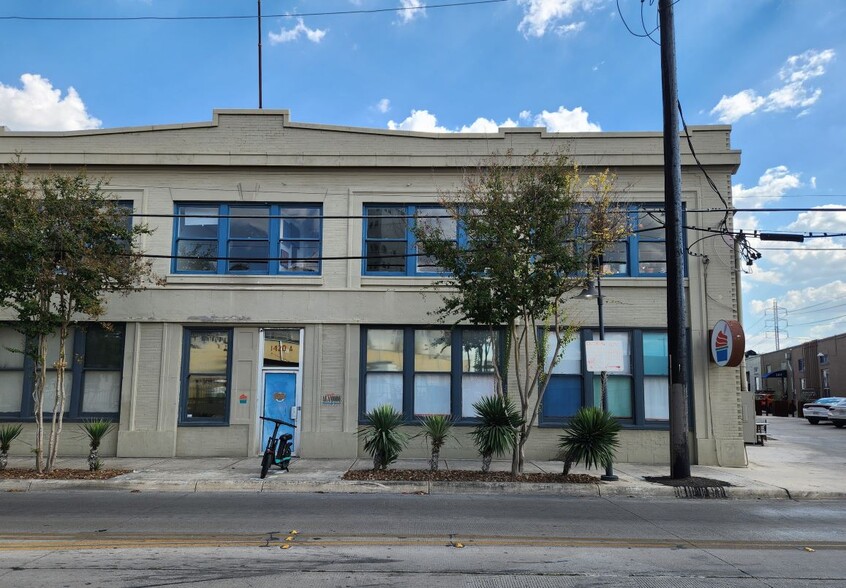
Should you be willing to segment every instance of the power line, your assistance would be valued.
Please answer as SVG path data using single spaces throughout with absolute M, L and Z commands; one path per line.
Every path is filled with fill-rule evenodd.
M 86 17 L 32 16 L 9 15 L 0 16 L 0 20 L 31 21 L 88 22 L 145 21 L 214 21 L 237 20 L 253 20 L 259 17 L 255 15 L 204 15 L 182 16 L 90 16 Z M 413 6 L 403 6 L 388 8 L 361 9 L 315 12 L 271 14 L 262 15 L 261 19 L 280 18 L 333 16 L 385 13 L 391 12 L 395 13 L 434 9 L 448 8 L 509 2 L 510 0 L 467 0 L 469 1 Z

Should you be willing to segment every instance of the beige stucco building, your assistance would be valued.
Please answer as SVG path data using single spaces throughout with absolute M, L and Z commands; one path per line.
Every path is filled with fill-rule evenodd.
M 611 374 L 612 407 L 625 425 L 618 460 L 667 464 L 669 459 L 666 383 L 666 304 L 662 232 L 660 222 L 663 199 L 662 136 L 656 132 L 556 134 L 537 128 L 507 128 L 496 134 L 431 134 L 294 123 L 287 111 L 221 110 L 207 123 L 56 133 L 0 132 L 0 156 L 7 162 L 19 151 L 33 171 L 87 169 L 91 176 L 107 176 L 110 190 L 155 231 L 141 243 L 165 284 L 110 301 L 105 319 L 118 326 L 113 332 L 79 327 L 75 335 L 68 422 L 99 414 L 120 422 L 100 453 L 122 456 L 257 456 L 263 446 L 259 416 L 266 410 L 297 420 L 296 451 L 304 457 L 350 457 L 363 454 L 355 434 L 365 410 L 385 401 L 403 410 L 411 426 L 417 413 L 445 412 L 458 418 L 461 444 L 445 447 L 443 457 L 474 456 L 473 446 L 467 437 L 470 402 L 488 391 L 492 377 L 485 359 L 491 344 L 479 330 L 431 325 L 438 296 L 423 293 L 435 269 L 418 259 L 403 217 L 432 215 L 441 192 L 458 187 L 464 173 L 490 154 L 567 151 L 586 174 L 608 168 L 616 173 L 639 229 L 611 255 L 613 275 L 603 279 L 606 329 L 626 350 L 624 373 Z M 731 247 L 718 238 L 693 244 L 686 277 L 691 349 L 691 446 L 693 463 L 744 466 L 739 368 L 719 368 L 709 360 L 708 331 L 718 319 L 736 319 L 737 276 Z M 582 331 L 556 373 L 526 455 L 549 460 L 556 452 L 561 425 L 577 406 L 594 403 L 592 376 L 585 368 L 583 342 L 596 331 L 596 301 L 572 300 L 569 312 Z M 690 128 L 698 158 L 727 199 L 740 159 L 726 125 Z M 30 379 L 23 359 L 0 348 L 0 421 L 31 421 Z M 701 211 L 722 206 L 683 142 L 682 175 L 687 225 L 714 228 L 724 214 Z M 78 435 L 64 434 L 61 454 L 81 454 L 86 450 Z M 5 348 L 19 342 L 11 329 L 3 328 L 0 336 Z M 417 439 L 404 454 L 423 456 L 427 449 Z M 24 454 L 30 449 L 18 442 L 13 451 Z M 689 230 L 688 244 L 702 236 Z

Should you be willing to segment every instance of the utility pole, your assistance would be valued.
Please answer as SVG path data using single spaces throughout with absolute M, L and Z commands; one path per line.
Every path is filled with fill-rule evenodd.
M 775 340 L 775 349 L 780 351 L 780 334 L 779 330 L 778 309 L 777 299 L 773 298 L 773 303 L 774 328 Z
M 258 28 L 258 108 L 263 109 L 262 98 L 262 28 L 261 23 L 262 17 L 261 0 L 258 0 L 258 14 L 257 18 Z
M 681 169 L 677 107 L 678 103 L 673 10 L 673 0 L 660 0 L 659 5 L 663 110 L 664 127 L 663 132 L 667 281 L 668 336 L 670 368 L 670 437 L 671 479 L 681 479 L 690 477 L 688 402 L 687 386 L 689 371 L 689 360 L 686 337 L 687 315 L 683 277 L 684 261 L 681 191 Z

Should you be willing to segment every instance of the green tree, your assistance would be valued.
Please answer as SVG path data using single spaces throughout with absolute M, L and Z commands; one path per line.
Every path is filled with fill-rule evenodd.
M 606 171 L 582 179 L 578 167 L 563 155 L 534 155 L 518 158 L 510 155 L 483 162 L 475 173 L 467 174 L 460 188 L 443 196 L 442 201 L 467 241 L 451 240 L 442 223 L 416 223 L 414 230 L 420 252 L 433 257 L 449 276 L 433 284 L 444 300 L 438 313 L 442 321 L 483 325 L 492 329 L 505 328 L 505 352 L 492 354 L 498 394 L 504 394 L 511 369 L 521 418 L 513 451 L 512 475 L 523 472 L 524 449 L 535 421 L 553 368 L 559 362 L 564 349 L 576 332 L 565 313 L 565 302 L 600 269 L 598 261 L 609 245 L 626 237 L 629 231 L 624 207 L 616 197 L 614 176 Z M 552 337 L 551 354 L 547 357 L 547 337 Z
M 113 196 L 105 191 L 103 180 L 90 180 L 82 170 L 74 174 L 47 173 L 38 175 L 29 173 L 24 163 L 18 159 L 0 169 L 0 306 L 10 309 L 14 315 L 11 326 L 26 336 L 28 343 L 25 351 L 35 362 L 35 375 L 33 392 L 36 427 L 35 453 L 37 471 L 44 472 L 44 391 L 48 366 L 56 369 L 56 388 L 47 447 L 46 471 L 51 471 L 57 455 L 65 405 L 64 371 L 68 364 L 66 341 L 72 325 L 81 318 L 96 319 L 103 313 L 108 295 L 114 293 L 125 294 L 138 289 L 152 276 L 150 264 L 136 248 L 140 236 L 151 232 L 145 225 L 131 225 L 131 211 L 121 206 Z M 55 331 L 59 340 L 58 359 L 52 367 L 47 365 L 47 339 Z

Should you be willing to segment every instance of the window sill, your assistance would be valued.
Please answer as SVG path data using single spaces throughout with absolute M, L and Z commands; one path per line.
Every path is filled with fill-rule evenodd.
M 179 427 L 226 427 L 230 426 L 230 422 L 216 422 L 212 421 L 200 422 L 184 422 L 180 421 L 178 424 Z
M 248 275 L 240 274 L 218 275 L 172 274 L 165 277 L 166 285 L 171 286 L 222 286 L 226 287 L 237 286 L 277 286 L 281 285 L 320 286 L 324 284 L 324 276 L 268 275 Z
M 413 289 L 432 285 L 437 281 L 447 278 L 447 276 L 373 276 L 361 276 L 361 287 L 405 287 Z
M 636 277 L 628 276 L 616 276 L 611 275 L 607 276 L 602 276 L 602 287 L 653 287 L 666 288 L 666 284 L 667 280 L 666 276 L 640 276 Z M 688 285 L 689 278 L 686 275 L 683 279 L 685 286 Z

